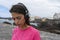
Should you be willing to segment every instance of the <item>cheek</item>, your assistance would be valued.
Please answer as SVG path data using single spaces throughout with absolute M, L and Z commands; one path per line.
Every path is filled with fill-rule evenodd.
M 23 17 L 20 21 L 21 24 L 24 24 L 25 23 L 25 19 Z
M 21 23 L 25 23 L 25 20 L 21 20 Z

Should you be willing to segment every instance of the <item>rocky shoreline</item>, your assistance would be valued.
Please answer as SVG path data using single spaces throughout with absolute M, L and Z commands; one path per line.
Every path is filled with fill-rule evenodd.
M 13 26 L 8 24 L 0 24 L 0 40 L 11 40 L 11 38 Z M 43 31 L 40 31 L 40 35 L 42 40 L 60 40 L 60 35 L 58 34 L 51 33 Z

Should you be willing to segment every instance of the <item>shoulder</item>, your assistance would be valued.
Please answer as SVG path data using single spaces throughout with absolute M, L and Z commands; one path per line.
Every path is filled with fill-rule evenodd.
M 37 29 L 35 29 L 32 25 L 31 27 L 31 31 L 34 33 L 38 33 L 41 32 Z
M 33 33 L 33 40 L 41 40 L 40 33 L 40 31 L 32 27 L 33 31 L 32 29 Z

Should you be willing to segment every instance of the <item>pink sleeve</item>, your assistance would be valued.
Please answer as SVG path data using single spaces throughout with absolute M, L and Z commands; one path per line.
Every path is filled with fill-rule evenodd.
M 38 32 L 36 32 L 34 36 L 33 40 L 41 40 L 40 33 Z

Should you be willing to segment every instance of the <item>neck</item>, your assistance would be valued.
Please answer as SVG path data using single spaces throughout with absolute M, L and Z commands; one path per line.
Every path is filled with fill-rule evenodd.
M 19 28 L 22 30 L 23 30 L 29 27 L 29 25 L 25 24 Z

